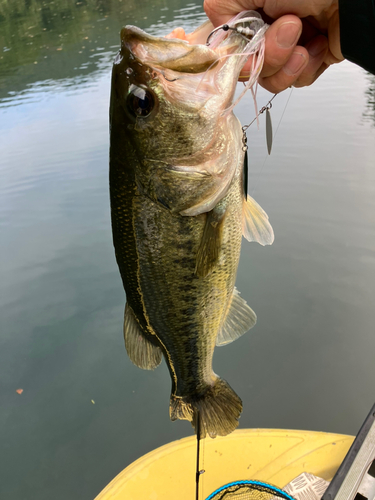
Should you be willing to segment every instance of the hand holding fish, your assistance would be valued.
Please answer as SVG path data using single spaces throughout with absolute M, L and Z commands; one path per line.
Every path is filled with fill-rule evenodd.
M 266 33 L 265 61 L 259 82 L 264 88 L 274 93 L 280 92 L 291 86 L 300 87 L 312 84 L 323 72 L 329 65 L 343 61 L 340 45 L 338 2 L 331 0 L 290 0 L 283 2 L 277 2 L 273 0 L 205 0 L 204 7 L 207 15 L 215 26 L 225 23 L 230 17 L 244 9 L 262 9 L 261 14 L 275 20 Z M 241 77 L 245 79 L 248 74 L 248 69 L 246 65 L 242 72 Z

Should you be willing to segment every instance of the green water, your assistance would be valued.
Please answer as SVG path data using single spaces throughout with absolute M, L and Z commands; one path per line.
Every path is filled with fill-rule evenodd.
M 170 422 L 168 414 L 170 379 L 165 364 L 151 374 L 134 367 L 126 356 L 122 336 L 122 318 L 125 299 L 112 248 L 108 188 L 108 107 L 111 64 L 119 44 L 119 31 L 124 24 L 134 24 L 154 34 L 163 34 L 180 24 L 188 30 L 203 21 L 202 5 L 173 0 L 77 1 L 0 0 L 0 222 L 1 226 L 0 373 L 0 497 L 9 500 L 91 500 L 128 463 L 158 446 L 193 433 L 188 422 Z M 328 70 L 313 87 L 286 91 L 275 99 L 272 114 L 276 135 L 271 156 L 267 158 L 263 118 L 258 131 L 254 124 L 249 130 L 250 192 L 268 213 L 276 235 L 274 246 L 265 248 L 244 242 L 237 282 L 239 290 L 258 315 L 258 326 L 238 341 L 215 351 L 214 369 L 232 385 L 245 404 L 239 427 L 274 427 L 307 429 L 355 434 L 374 400 L 375 364 L 375 79 L 348 62 Z M 243 99 L 235 111 L 243 123 L 251 121 L 254 113 L 249 95 Z M 271 95 L 260 89 L 258 103 L 263 106 Z

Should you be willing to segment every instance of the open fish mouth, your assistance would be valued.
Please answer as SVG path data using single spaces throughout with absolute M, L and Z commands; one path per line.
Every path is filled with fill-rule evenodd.
M 229 90 L 232 97 L 241 71 L 244 65 L 253 54 L 258 54 L 253 58 L 252 71 L 252 76 L 247 83 L 241 97 L 226 111 L 230 111 L 238 102 L 245 92 L 256 82 L 263 64 L 264 56 L 264 34 L 268 26 L 264 24 L 257 12 L 247 11 L 235 17 L 230 23 L 214 29 L 213 25 L 208 21 L 193 32 L 187 35 L 182 28 L 176 28 L 168 35 L 164 37 L 155 37 L 134 26 L 125 26 L 121 32 L 121 54 L 127 58 L 133 69 L 146 68 L 151 76 L 161 74 L 166 82 L 174 82 L 181 79 L 187 83 L 184 90 L 190 93 L 194 90 L 198 98 L 203 94 L 223 92 L 223 87 Z
M 121 37 L 122 49 L 130 52 L 138 61 L 151 67 L 163 68 L 168 69 L 182 73 L 200 73 L 206 70 L 217 61 L 218 55 L 216 51 L 201 43 L 196 43 L 200 38 L 191 38 L 191 41 L 178 39 L 170 39 L 163 37 L 155 37 L 134 26 L 127 26 L 121 30 Z M 205 32 L 210 33 L 212 25 L 210 25 Z

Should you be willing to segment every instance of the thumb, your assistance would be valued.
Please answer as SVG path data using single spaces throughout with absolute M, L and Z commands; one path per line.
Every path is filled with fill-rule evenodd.
M 332 16 L 329 21 L 328 28 L 329 53 L 329 61 L 325 61 L 331 64 L 338 63 L 344 59 L 341 51 L 340 40 L 340 32 L 339 13 L 338 9 Z

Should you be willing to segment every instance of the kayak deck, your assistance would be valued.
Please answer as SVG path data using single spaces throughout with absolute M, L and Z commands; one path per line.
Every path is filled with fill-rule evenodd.
M 203 500 L 219 487 L 232 481 L 247 479 L 255 479 L 271 483 L 281 488 L 304 471 L 329 481 L 338 469 L 354 439 L 352 436 L 310 431 L 267 429 L 240 429 L 225 437 L 207 438 L 201 442 L 201 457 L 200 468 L 205 470 L 200 479 L 200 495 Z M 181 500 L 190 500 L 195 497 L 196 445 L 196 437 L 192 436 L 165 445 L 150 452 L 129 465 L 108 484 L 95 500 L 171 500 L 177 498 Z

